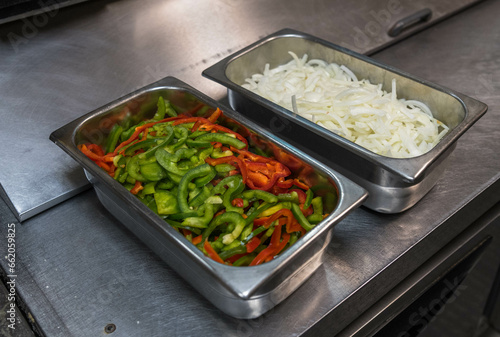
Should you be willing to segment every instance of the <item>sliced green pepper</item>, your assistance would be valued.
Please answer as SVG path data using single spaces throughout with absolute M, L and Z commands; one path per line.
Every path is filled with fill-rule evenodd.
M 291 210 L 295 218 L 299 223 L 306 231 L 310 231 L 315 226 L 310 224 L 303 214 L 299 206 L 300 205 L 294 204 L 291 205 Z
M 159 191 L 154 194 L 154 198 L 158 209 L 158 214 L 167 215 L 179 213 L 179 209 L 176 195 L 168 191 Z
M 179 188 L 177 198 L 179 206 L 181 212 L 186 212 L 190 211 L 190 207 L 189 207 L 187 199 L 188 195 L 188 183 L 192 180 L 199 177 L 203 177 L 213 172 L 213 168 L 208 164 L 204 164 L 193 168 L 186 172 L 179 183 Z
M 123 132 L 123 128 L 119 125 L 115 124 L 111 130 L 111 131 L 107 139 L 105 149 L 105 153 L 109 153 L 114 151 L 116 147 L 116 145 L 122 132 Z
M 242 149 L 246 147 L 245 143 L 230 135 L 225 133 L 208 133 L 199 136 L 195 138 L 196 141 L 205 142 L 219 142 L 226 145 L 232 146 L 238 149 Z
M 200 211 L 204 211 L 203 216 L 199 217 L 189 217 L 185 219 L 182 223 L 182 225 L 197 228 L 207 228 L 214 215 L 214 206 L 211 204 L 205 204 L 200 207 Z
M 313 199 L 311 203 L 313 207 L 313 214 L 309 215 L 307 218 L 308 221 L 313 224 L 317 224 L 323 220 L 323 204 L 322 199 L 321 197 L 317 197 Z
M 163 179 L 167 176 L 165 171 L 156 161 L 152 163 L 140 166 L 140 172 L 142 176 L 146 179 L 150 181 L 158 181 Z

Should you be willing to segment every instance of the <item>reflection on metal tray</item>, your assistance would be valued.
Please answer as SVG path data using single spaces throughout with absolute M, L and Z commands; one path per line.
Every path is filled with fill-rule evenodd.
M 227 57 L 204 71 L 203 75 L 227 87 L 229 100 L 233 109 L 266 126 L 294 145 L 311 154 L 367 189 L 370 195 L 364 206 L 383 213 L 395 213 L 403 211 L 411 207 L 433 187 L 445 169 L 446 159 L 455 147 L 456 140 L 486 112 L 487 108 L 485 104 L 466 96 L 418 78 L 362 55 L 309 35 L 289 29 L 285 29 L 270 35 Z M 385 91 L 390 91 L 391 82 L 394 78 L 398 84 L 398 96 L 406 98 L 419 100 L 427 104 L 437 118 L 450 127 L 450 132 L 431 150 L 425 154 L 414 158 L 402 159 L 391 158 L 378 155 L 300 116 L 242 87 L 244 80 L 253 74 L 262 72 L 267 62 L 272 68 L 290 61 L 289 50 L 300 56 L 306 54 L 312 59 L 319 59 L 347 66 L 360 78 L 368 79 L 372 83 L 381 83 Z
M 333 226 L 364 201 L 367 193 L 362 188 L 249 121 L 244 117 L 210 99 L 177 79 L 170 77 L 148 86 L 92 112 L 53 132 L 50 138 L 84 167 L 88 178 L 94 187 L 100 200 L 107 209 L 193 286 L 216 306 L 229 315 L 239 318 L 256 318 L 279 303 L 295 290 L 321 265 L 326 248 L 331 241 Z M 220 106 L 224 113 L 223 125 L 239 125 L 250 132 L 251 138 L 264 146 L 276 147 L 296 157 L 301 164 L 311 167 L 311 175 L 327 187 L 334 188 L 338 193 L 338 203 L 328 216 L 277 258 L 265 264 L 251 267 L 234 267 L 218 263 L 208 258 L 183 236 L 147 207 L 121 185 L 79 151 L 76 145 L 87 142 L 103 144 L 112 125 L 126 118 L 131 118 L 136 121 L 152 117 L 156 110 L 156 103 L 160 95 L 172 102 L 179 111 L 186 111 L 201 103 L 212 108 Z

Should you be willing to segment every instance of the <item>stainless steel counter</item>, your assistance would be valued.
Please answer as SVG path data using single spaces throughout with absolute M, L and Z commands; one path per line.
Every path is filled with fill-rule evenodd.
M 20 224 L 4 203 L 0 203 L 0 237 L 6 237 L 6 223 L 16 223 L 17 256 L 17 289 L 20 303 L 24 304 L 39 328 L 48 336 L 100 336 L 109 323 L 117 326 L 111 336 L 210 335 L 235 336 L 269 335 L 280 336 L 339 334 L 352 330 L 353 322 L 452 241 L 468 230 L 477 219 L 500 200 L 500 156 L 497 149 L 500 132 L 500 102 L 498 79 L 500 75 L 500 25 L 497 19 L 500 1 L 485 1 L 374 55 L 378 59 L 416 75 L 463 92 L 488 104 L 490 110 L 459 142 L 445 174 L 427 196 L 409 211 L 396 215 L 381 215 L 361 207 L 336 227 L 325 264 L 301 287 L 285 301 L 260 318 L 249 321 L 233 319 L 217 310 L 107 213 L 97 200 L 92 190 L 84 192 Z M 67 8 L 15 53 L 5 50 L 9 45 L 8 39 L 2 38 L 0 81 L 3 102 L 0 135 L 2 141 L 13 145 L 1 148 L 0 179 L 6 190 L 22 191 L 16 198 L 32 208 L 41 199 L 47 199 L 45 187 L 34 184 L 41 180 L 65 187 L 49 191 L 52 196 L 75 192 L 83 185 L 79 170 L 48 138 L 50 131 L 80 115 L 134 89 L 167 75 L 174 75 L 216 98 L 224 97 L 224 88 L 200 77 L 201 70 L 236 49 L 285 26 L 309 32 L 336 43 L 355 44 L 352 32 L 340 27 L 366 27 L 349 21 L 359 16 L 354 10 L 333 23 L 329 18 L 341 2 L 316 1 L 304 9 L 297 3 L 256 2 L 254 8 L 249 3 L 215 2 L 199 11 L 191 25 L 197 29 L 210 26 L 211 35 L 191 36 L 187 27 L 173 23 L 193 3 L 116 1 L 112 2 L 91 2 L 92 6 Z M 12 25 L 1 28 L 3 34 L 22 27 Z M 204 19 L 216 12 L 227 20 Z M 183 42 L 182 50 L 170 42 L 169 38 Z M 94 25 L 100 28 L 92 36 L 87 29 Z M 216 41 L 226 41 L 224 48 L 217 47 Z M 38 129 L 24 127 L 26 120 Z M 6 262 L 2 258 L 1 267 L 7 271 Z M 71 173 L 61 178 L 61 170 Z M 95 47 L 91 51 L 82 41 Z M 6 245 L 0 245 L 3 257 Z M 301 20 L 291 20 L 301 13 Z M 251 9 L 259 8 L 257 16 Z

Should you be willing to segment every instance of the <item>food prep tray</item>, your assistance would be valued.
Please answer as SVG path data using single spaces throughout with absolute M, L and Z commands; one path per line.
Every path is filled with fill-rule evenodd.
M 149 85 L 81 117 L 52 133 L 50 138 L 82 166 L 103 205 L 131 231 L 218 308 L 232 317 L 249 319 L 258 317 L 282 301 L 301 285 L 321 265 L 325 251 L 331 240 L 333 227 L 350 212 L 362 204 L 367 195 L 364 189 L 270 133 L 241 115 L 222 105 L 175 78 L 169 77 Z M 160 95 L 172 102 L 180 113 L 202 104 L 212 108 L 220 107 L 226 116 L 224 123 L 233 127 L 238 126 L 246 129 L 259 143 L 277 147 L 300 160 L 301 164 L 310 166 L 315 177 L 327 188 L 337 192 L 338 198 L 337 205 L 325 219 L 274 260 L 261 265 L 250 267 L 236 267 L 218 263 L 207 257 L 183 236 L 141 202 L 124 187 L 79 151 L 77 145 L 88 142 L 102 144 L 106 141 L 107 135 L 114 124 L 128 118 L 137 121 L 154 116 L 156 104 Z
M 268 36 L 227 57 L 204 71 L 202 75 L 227 87 L 229 100 L 231 107 L 354 181 L 363 187 L 370 193 L 364 205 L 369 208 L 382 213 L 398 213 L 410 208 L 417 202 L 434 186 L 446 167 L 447 159 L 456 146 L 456 141 L 487 111 L 487 105 L 460 93 L 416 77 L 357 53 L 310 35 L 289 29 L 284 29 Z M 245 79 L 256 73 L 261 73 L 268 62 L 271 69 L 291 60 L 290 50 L 300 57 L 306 53 L 310 59 L 320 59 L 329 63 L 333 62 L 351 69 L 357 77 L 367 79 L 373 84 L 381 83 L 383 90 L 391 92 L 391 81 L 396 78 L 398 98 L 419 100 L 427 104 L 436 117 L 451 129 L 432 150 L 420 156 L 406 159 L 391 158 L 376 154 L 242 87 Z

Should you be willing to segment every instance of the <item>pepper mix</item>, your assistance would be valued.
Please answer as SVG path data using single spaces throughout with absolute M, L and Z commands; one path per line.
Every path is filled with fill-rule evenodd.
M 290 246 L 325 217 L 322 197 L 313 192 L 314 187 L 307 179 L 307 169 L 294 157 L 277 148 L 273 150 L 274 158 L 266 156 L 257 146 L 251 153 L 247 137 L 218 123 L 224 117 L 220 109 L 205 111 L 203 118 L 200 107 L 178 115 L 171 103 L 160 96 L 156 113 L 153 118 L 127 128 L 117 124 L 112 128 L 104 146 L 89 143 L 79 145 L 80 150 L 116 180 L 122 184 L 142 202 L 181 233 L 209 257 L 218 262 L 235 266 L 253 266 L 270 261 Z M 291 179 L 291 168 L 295 171 L 301 168 L 303 173 Z M 335 203 L 334 196 L 330 193 L 325 196 Z M 257 144 L 258 140 L 249 133 L 248 137 Z

